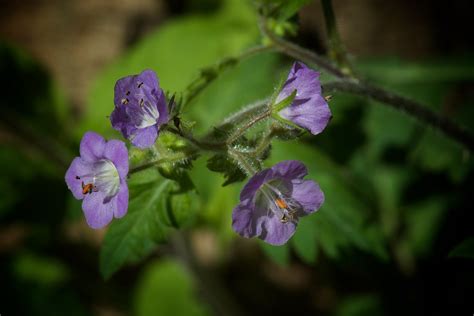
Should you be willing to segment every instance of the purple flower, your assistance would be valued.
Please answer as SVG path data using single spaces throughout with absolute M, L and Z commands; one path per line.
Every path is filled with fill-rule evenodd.
M 295 124 L 309 130 L 314 135 L 319 134 L 327 125 L 332 115 L 325 99 L 321 94 L 321 85 L 319 79 L 320 74 L 299 62 L 295 62 L 281 91 L 276 99 L 276 103 L 278 103 L 291 95 L 296 89 L 296 95 L 291 105 L 281 110 L 278 114 L 285 119 L 291 121 Z
M 80 144 L 80 157 L 75 157 L 66 173 L 65 178 L 68 187 L 71 191 L 76 199 L 83 200 L 82 206 L 88 225 L 92 228 L 97 229 L 105 226 L 114 218 L 121 218 L 126 214 L 128 206 L 128 198 L 129 194 L 126 179 L 129 168 L 128 159 L 128 152 L 124 142 L 117 140 L 111 140 L 106 142 L 103 137 L 93 132 L 86 132 L 83 137 Z
M 162 89 L 160 89 L 157 76 L 153 70 L 144 70 L 142 73 L 122 78 L 117 81 L 114 90 L 114 101 L 115 107 L 110 117 L 113 128 L 121 132 L 124 137 L 130 140 L 133 145 L 140 148 L 146 148 L 152 146 L 155 142 L 159 132 L 160 126 L 168 121 L 168 112 L 165 97 Z
M 256 236 L 268 243 L 274 245 L 283 245 L 294 234 L 299 218 L 312 213 L 319 209 L 324 200 L 324 195 L 319 186 L 316 182 L 302 179 L 307 175 L 307 169 L 301 162 L 294 160 L 288 160 L 279 163 L 254 175 L 243 188 L 240 197 L 240 203 L 234 208 L 232 216 L 232 225 L 234 230 L 242 236 L 248 238 Z

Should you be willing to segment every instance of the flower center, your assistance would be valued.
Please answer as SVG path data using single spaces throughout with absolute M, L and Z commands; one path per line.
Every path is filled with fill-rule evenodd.
M 156 124 L 159 117 L 160 116 L 156 106 L 152 105 L 152 103 L 142 98 L 139 102 L 139 108 L 140 124 L 135 127 L 142 129 L 143 128 L 144 128 L 155 125 Z
M 267 182 L 261 186 L 256 196 L 256 204 L 267 209 L 278 217 L 281 223 L 294 222 L 298 220 L 298 212 L 301 208 L 300 204 L 290 196 L 290 191 L 282 181 L 275 181 L 271 182 Z
M 77 175 L 76 179 L 81 181 L 82 189 L 84 195 L 88 194 L 92 194 L 94 192 L 103 192 L 107 198 L 111 198 L 117 194 L 119 190 L 120 186 L 120 179 L 119 174 L 115 166 L 111 161 L 106 159 L 102 159 L 92 164 L 91 173 L 83 175 Z

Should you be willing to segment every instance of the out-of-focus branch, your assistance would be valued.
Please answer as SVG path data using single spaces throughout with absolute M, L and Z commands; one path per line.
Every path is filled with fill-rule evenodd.
M 405 113 L 413 117 L 419 121 L 440 131 L 452 139 L 463 145 L 470 150 L 474 152 L 474 137 L 471 131 L 462 126 L 458 125 L 453 121 L 434 112 L 417 102 L 368 83 L 358 81 L 344 80 L 326 83 L 324 86 L 324 92 L 346 92 L 357 95 L 364 96 L 383 103 L 395 109 Z
M 331 0 L 321 0 L 325 21 L 326 28 L 329 44 L 329 55 L 338 65 L 343 73 L 347 75 L 352 76 L 353 74 L 353 70 L 350 62 L 348 58 L 347 53 L 343 44 L 341 40 L 340 35 L 337 28 L 335 16 Z

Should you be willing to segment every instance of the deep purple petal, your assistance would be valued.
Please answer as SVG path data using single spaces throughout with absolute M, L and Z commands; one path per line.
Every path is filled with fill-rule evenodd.
M 92 170 L 92 164 L 83 160 L 81 157 L 76 157 L 71 163 L 71 164 L 67 171 L 65 176 L 65 180 L 69 189 L 73 194 L 76 199 L 83 199 L 84 197 L 82 190 L 82 181 L 75 176 L 81 176 L 86 174 L 90 174 Z
M 118 106 L 123 104 L 122 99 L 126 99 L 130 100 L 130 96 L 134 95 L 134 93 L 136 89 L 133 83 L 134 81 L 134 76 L 127 76 L 118 80 L 115 85 L 114 90 L 114 103 L 117 107 Z
M 304 209 L 296 215 L 300 216 L 304 216 L 312 213 L 316 211 L 320 208 L 324 201 L 324 194 L 317 183 L 311 180 L 306 180 L 296 179 L 292 181 L 293 187 L 292 198 L 296 200 Z
M 234 209 L 232 215 L 232 226 L 235 232 L 244 237 L 248 238 L 258 236 L 262 233 L 262 225 L 266 218 L 266 210 L 256 208 L 254 204 L 251 200 L 246 200 L 239 203 Z
M 159 127 L 160 126 L 168 122 L 169 118 L 169 115 L 165 96 L 163 90 L 160 89 L 154 93 L 157 100 L 157 108 L 160 115 L 157 121 Z
M 273 174 L 273 178 L 280 178 L 288 180 L 296 179 L 300 179 L 307 175 L 307 169 L 305 165 L 301 162 L 296 160 L 287 160 L 278 163 L 271 167 Z
M 89 226 L 94 229 L 98 229 L 103 227 L 110 223 L 113 218 L 117 203 L 117 196 L 113 197 L 108 203 L 104 203 L 105 195 L 101 192 L 94 192 L 91 194 L 87 194 L 84 199 L 82 206 L 86 221 Z
M 106 143 L 102 136 L 94 132 L 88 132 L 85 133 L 81 141 L 80 146 L 80 153 L 81 157 L 86 161 L 90 162 L 94 162 L 102 158 Z
M 241 201 L 248 200 L 252 200 L 255 194 L 260 187 L 266 180 L 271 171 L 269 170 L 271 169 L 266 169 L 256 174 L 251 178 L 249 180 L 245 186 L 243 188 L 240 195 L 240 199 Z
M 117 200 L 116 205 L 116 209 L 114 209 L 114 217 L 116 218 L 120 218 L 124 216 L 127 213 L 129 196 L 129 192 L 127 184 L 125 181 L 122 181 L 120 185 L 120 189 L 116 197 Z
M 155 142 L 157 138 L 158 133 L 157 128 L 156 126 L 151 126 L 141 129 L 137 129 L 134 135 L 132 135 L 131 139 L 131 143 L 135 146 L 139 148 L 147 148 L 153 145 Z
M 124 142 L 117 140 L 111 140 L 106 143 L 106 146 L 104 152 L 104 157 L 112 161 L 116 168 L 119 173 L 121 179 L 125 179 L 129 170 L 129 166 L 128 151 Z
M 270 244 L 275 245 L 282 245 L 286 243 L 292 236 L 295 232 L 297 223 L 290 221 L 291 222 L 282 223 L 278 217 L 274 216 L 267 218 L 263 224 L 263 229 L 262 233 L 259 238 Z
M 319 95 L 312 96 L 312 98 L 298 104 L 299 100 L 295 100 L 293 104 L 285 108 L 279 112 L 280 116 L 291 121 L 297 125 L 307 129 L 314 135 L 321 133 L 327 125 L 332 116 L 331 112 L 327 103 L 323 97 Z

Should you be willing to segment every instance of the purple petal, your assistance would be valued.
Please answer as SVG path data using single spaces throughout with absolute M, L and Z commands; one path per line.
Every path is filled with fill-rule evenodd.
M 295 232 L 297 224 L 291 221 L 289 222 L 283 223 L 275 216 L 270 217 L 264 222 L 262 235 L 258 237 L 271 245 L 282 245 L 286 243 L 292 236 Z
M 311 99 L 307 99 L 307 101 L 301 102 L 303 100 L 295 100 L 293 104 L 285 108 L 279 112 L 280 116 L 291 121 L 297 125 L 307 129 L 314 135 L 321 133 L 327 125 L 332 116 L 332 115 L 327 103 L 323 97 L 319 95 L 314 95 Z
M 151 126 L 141 129 L 137 129 L 134 135 L 132 135 L 131 139 L 131 143 L 135 146 L 139 148 L 147 148 L 153 145 L 155 142 L 157 138 L 158 134 L 157 126 Z
M 65 180 L 69 189 L 73 194 L 74 197 L 79 200 L 84 198 L 84 194 L 82 192 L 82 181 L 75 176 L 80 176 L 92 173 L 92 164 L 83 160 L 82 158 L 76 157 L 71 163 L 71 164 L 67 171 L 65 176 Z
M 270 169 L 266 169 L 256 174 L 251 178 L 249 180 L 242 190 L 240 195 L 240 199 L 241 201 L 248 200 L 252 200 L 255 194 L 260 187 L 265 181 L 268 175 L 269 175 L 271 171 Z
M 271 169 L 273 172 L 273 178 L 282 178 L 287 180 L 300 179 L 307 175 L 307 169 L 305 165 L 299 161 L 295 160 L 287 160 L 278 163 L 274 165 Z
M 110 120 L 113 127 L 115 129 L 122 132 L 124 135 L 127 131 L 127 124 L 129 120 L 128 115 L 126 112 L 126 110 L 125 106 L 123 106 L 117 105 L 119 106 L 115 106 L 113 111 L 110 116 Z
M 303 211 L 296 214 L 299 216 L 304 216 L 312 213 L 316 211 L 320 208 L 324 201 L 324 195 L 317 183 L 311 180 L 306 180 L 296 179 L 292 181 L 293 186 L 292 197 L 294 199 L 303 207 Z
M 258 236 L 262 233 L 262 224 L 265 219 L 266 213 L 264 210 L 260 210 L 256 209 L 252 202 L 249 199 L 240 203 L 233 209 L 232 218 L 232 226 L 235 232 L 244 237 L 248 238 Z
M 129 196 L 129 192 L 126 181 L 122 181 L 120 185 L 120 190 L 117 195 L 116 209 L 114 211 L 114 217 L 116 218 L 120 218 L 124 216 L 127 213 Z
M 320 73 L 309 68 L 304 64 L 299 62 L 295 62 L 281 91 L 277 98 L 276 102 L 278 103 L 293 93 L 294 90 L 297 90 L 297 94 L 295 100 L 311 98 L 316 95 L 321 95 L 321 85 L 319 79 Z
M 128 173 L 129 168 L 128 151 L 124 142 L 117 140 L 111 140 L 106 143 L 104 153 L 104 157 L 112 161 L 116 168 L 119 173 L 121 179 L 125 179 Z
M 86 221 L 89 226 L 94 229 L 98 229 L 103 227 L 110 223 L 113 218 L 114 212 L 116 208 L 117 200 L 117 196 L 111 199 L 108 203 L 104 203 L 105 195 L 100 191 L 98 192 L 94 192 L 85 196 L 82 206 Z
M 94 132 L 86 132 L 83 137 L 80 144 L 80 156 L 86 161 L 90 162 L 94 162 L 102 158 L 106 143 L 102 136 Z

